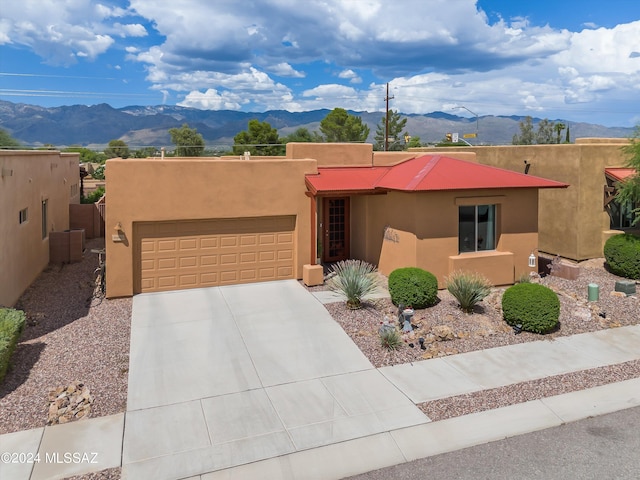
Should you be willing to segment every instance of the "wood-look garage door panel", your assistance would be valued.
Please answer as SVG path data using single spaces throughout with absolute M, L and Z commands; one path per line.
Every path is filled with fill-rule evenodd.
M 135 283 L 137 292 L 157 291 L 293 278 L 295 216 L 279 217 L 232 219 L 219 219 L 198 221 L 140 223 L 135 225 L 134 235 L 137 247 L 136 274 Z

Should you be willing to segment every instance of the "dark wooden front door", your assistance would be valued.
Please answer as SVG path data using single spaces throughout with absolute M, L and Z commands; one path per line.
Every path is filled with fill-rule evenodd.
M 349 231 L 350 227 L 349 218 L 349 197 L 330 197 L 323 199 L 323 249 L 322 262 L 334 262 L 348 259 L 350 251 L 349 239 Z

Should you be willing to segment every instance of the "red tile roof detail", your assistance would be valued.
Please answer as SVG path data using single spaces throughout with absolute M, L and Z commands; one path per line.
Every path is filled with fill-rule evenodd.
M 425 155 L 393 166 L 385 167 L 344 167 L 318 168 L 318 175 L 307 175 L 307 184 L 313 194 L 327 192 L 353 192 L 394 190 L 403 191 L 423 191 L 516 188 L 566 188 L 568 184 L 499 168 L 439 155 L 435 156 Z
M 632 168 L 605 168 L 605 173 L 613 179 L 617 181 L 623 181 L 630 177 L 634 176 L 636 174 L 636 170 Z

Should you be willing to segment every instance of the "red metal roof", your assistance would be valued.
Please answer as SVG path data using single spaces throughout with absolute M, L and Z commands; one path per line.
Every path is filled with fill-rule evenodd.
M 362 192 L 375 190 L 378 180 L 388 172 L 389 167 L 318 167 L 318 174 L 312 174 L 306 175 L 307 183 L 313 193 L 322 192 Z
M 604 172 L 613 179 L 617 181 L 623 181 L 632 176 L 636 174 L 636 170 L 632 168 L 606 168 Z
M 388 190 L 409 191 L 428 191 L 509 188 L 566 188 L 568 184 L 499 168 L 439 155 L 425 155 L 393 166 L 383 167 L 346 167 L 318 168 L 318 174 L 306 176 L 308 186 L 312 193 L 384 191 Z

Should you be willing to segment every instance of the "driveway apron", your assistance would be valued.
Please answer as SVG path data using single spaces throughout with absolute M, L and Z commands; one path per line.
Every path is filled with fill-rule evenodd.
M 282 281 L 147 294 L 134 296 L 128 398 L 123 451 L 123 478 L 179 479 L 322 446 L 429 422 L 423 413 L 370 363 L 317 299 L 295 280 Z

